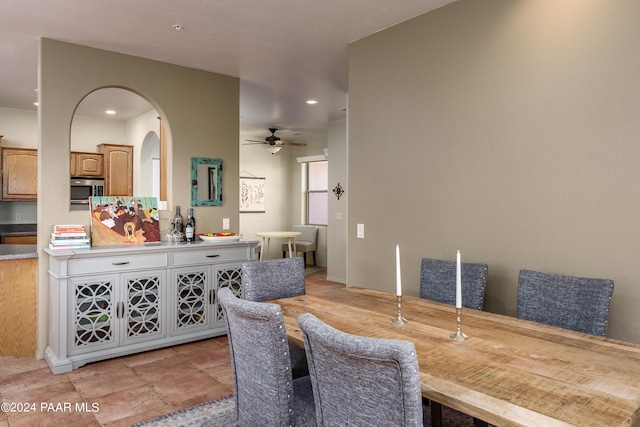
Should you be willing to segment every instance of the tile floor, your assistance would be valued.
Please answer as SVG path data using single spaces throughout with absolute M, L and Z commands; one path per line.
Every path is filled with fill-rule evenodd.
M 21 408 L 21 412 L 0 411 L 0 427 L 45 426 L 58 427 L 126 426 L 202 402 L 233 393 L 233 379 L 227 340 L 224 336 L 201 341 L 90 364 L 65 374 L 53 375 L 45 361 L 27 357 L 0 357 L 0 399 L 3 404 L 12 403 L 14 411 Z M 326 275 L 321 274 L 306 278 L 307 293 L 320 293 L 326 289 L 345 286 L 335 282 L 326 281 Z

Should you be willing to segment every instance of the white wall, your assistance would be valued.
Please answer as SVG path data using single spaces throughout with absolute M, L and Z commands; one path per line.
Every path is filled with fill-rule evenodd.
M 4 135 L 0 142 L 2 147 L 30 148 L 37 149 L 37 119 L 36 112 L 24 110 L 4 108 L 0 107 L 0 134 Z M 37 223 L 37 207 L 36 202 L 4 202 L 0 201 L 0 224 L 32 224 Z M 15 219 L 18 213 L 21 218 L 20 220 Z
M 265 195 L 266 213 L 240 213 L 240 231 L 246 239 L 259 239 L 255 236 L 255 232 L 291 230 L 293 225 L 305 223 L 305 207 L 304 192 L 302 186 L 302 168 L 295 158 L 322 154 L 327 144 L 327 138 L 325 133 L 307 133 L 304 140 L 299 138 L 290 137 L 296 141 L 308 143 L 308 147 L 284 147 L 278 153 L 273 155 L 266 152 L 265 146 L 257 145 L 240 145 L 240 164 L 241 176 L 254 176 L 266 178 L 265 185 Z M 327 266 L 327 232 L 326 227 L 319 227 L 316 257 L 317 265 Z M 273 239 L 269 249 L 269 253 L 264 255 L 270 259 L 282 257 L 281 245 L 284 241 Z M 307 256 L 307 263 L 312 264 L 311 254 Z M 240 139 L 244 142 L 244 136 Z
M 0 142 L 1 146 L 6 147 L 33 148 L 37 148 L 38 140 L 38 132 L 36 111 L 30 111 L 17 109 L 13 109 L 0 107 L 0 134 L 4 135 Z
M 265 213 L 240 213 L 239 224 L 239 230 L 229 230 L 233 232 L 238 231 L 248 240 L 259 240 L 254 233 L 262 231 L 290 230 L 291 218 L 291 212 L 289 208 L 291 183 L 290 177 L 293 161 L 290 151 L 283 149 L 278 153 L 273 155 L 268 153 L 262 145 L 240 145 L 240 175 L 236 178 L 243 177 L 258 177 L 265 178 Z M 278 239 L 271 243 L 269 253 L 264 254 L 265 259 L 282 258 Z M 222 230 L 203 230 L 199 232 L 208 232 L 223 231 Z

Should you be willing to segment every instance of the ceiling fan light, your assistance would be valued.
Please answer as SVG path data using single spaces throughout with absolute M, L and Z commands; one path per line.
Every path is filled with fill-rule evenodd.
M 283 147 L 275 146 L 270 146 L 266 148 L 267 152 L 268 152 L 273 155 L 280 151 L 280 149 Z

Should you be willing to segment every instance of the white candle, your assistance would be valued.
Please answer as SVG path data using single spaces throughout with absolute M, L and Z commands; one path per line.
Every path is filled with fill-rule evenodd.
M 397 245 L 396 248 L 396 278 L 397 296 L 401 296 L 402 294 L 401 279 L 400 258 L 400 254 L 399 245 Z
M 461 267 L 460 252 L 458 249 L 457 254 L 456 277 L 456 308 L 461 308 L 462 306 L 461 283 Z

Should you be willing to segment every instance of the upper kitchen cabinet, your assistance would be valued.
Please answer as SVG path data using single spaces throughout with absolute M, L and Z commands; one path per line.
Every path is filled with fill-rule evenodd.
M 105 144 L 99 144 L 98 151 L 103 154 L 104 160 L 105 196 L 116 196 L 120 195 L 133 196 L 133 146 L 127 145 Z
M 1 150 L 2 164 L 2 200 L 37 200 L 37 149 L 24 149 L 3 147 Z
M 71 177 L 78 177 L 99 178 L 103 178 L 103 165 L 104 163 L 103 154 L 99 153 L 75 152 L 71 152 L 70 165 L 70 173 Z

